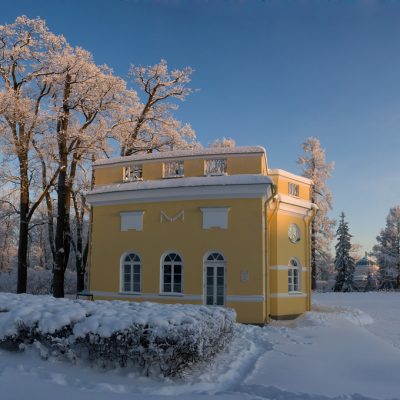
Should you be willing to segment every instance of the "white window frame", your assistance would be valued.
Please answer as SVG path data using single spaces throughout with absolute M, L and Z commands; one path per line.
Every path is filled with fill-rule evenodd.
M 142 259 L 139 254 L 135 251 L 127 251 L 121 256 L 120 263 L 120 293 L 139 294 L 141 293 L 142 285 Z M 130 255 L 134 255 L 139 258 L 139 262 L 130 260 L 130 290 L 125 290 L 125 265 L 129 263 L 125 259 Z M 139 265 L 139 291 L 133 290 L 135 281 L 134 276 L 135 275 L 134 270 L 134 265 Z
M 300 293 L 301 291 L 301 278 L 302 268 L 300 263 L 298 259 L 296 258 L 291 258 L 288 265 L 288 293 Z M 296 281 L 296 275 L 297 277 L 297 284 Z
M 219 158 L 217 159 L 214 158 L 210 159 L 206 159 L 205 162 L 205 175 L 208 176 L 215 176 L 226 175 L 227 173 L 227 159 L 225 158 Z
M 139 163 L 135 163 L 128 166 L 123 167 L 123 182 L 143 181 L 143 164 Z
M 288 185 L 288 195 L 290 196 L 297 197 L 298 199 L 299 195 L 299 184 L 293 183 L 294 182 L 289 182 Z
M 173 250 L 169 250 L 164 252 L 161 258 L 160 263 L 160 295 L 180 296 L 184 296 L 184 261 L 182 255 L 177 251 Z M 168 264 L 171 264 L 171 291 L 164 291 L 164 276 L 165 258 L 171 254 L 175 254 L 179 256 L 181 260 L 180 262 L 168 262 Z M 173 268 L 175 264 L 181 264 L 181 292 L 174 292 L 174 268 Z
M 224 271 L 224 294 L 223 305 L 219 306 L 225 306 L 227 297 L 227 261 L 225 256 L 222 251 L 216 250 L 206 252 L 203 258 L 203 304 L 207 306 L 207 267 L 210 266 L 214 267 L 217 266 L 222 267 L 223 265 Z M 223 258 L 223 260 L 208 260 L 209 257 L 214 254 L 217 254 Z M 214 290 L 215 292 L 216 288 L 215 286 Z
M 172 161 L 167 161 L 163 162 L 163 177 L 166 178 L 175 178 L 184 177 L 184 161 L 182 160 L 174 160 Z

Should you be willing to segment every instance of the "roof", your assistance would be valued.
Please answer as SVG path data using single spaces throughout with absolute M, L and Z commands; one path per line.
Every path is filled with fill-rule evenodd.
M 267 176 L 255 174 L 245 174 L 241 175 L 231 175 L 199 177 L 167 178 L 159 180 L 138 181 L 107 185 L 98 186 L 88 193 L 89 195 L 94 194 L 127 191 L 133 191 L 157 189 L 186 187 L 207 186 L 241 185 L 268 184 L 272 184 L 272 180 Z
M 377 266 L 377 263 L 375 259 L 367 255 L 366 255 L 356 262 L 356 266 Z
M 95 167 L 113 164 L 124 164 L 137 161 L 145 161 L 180 158 L 189 158 L 193 157 L 225 155 L 230 154 L 230 155 L 241 154 L 264 154 L 266 157 L 266 149 L 260 146 L 239 146 L 241 147 L 201 148 L 203 149 L 178 150 L 150 153 L 143 153 L 127 156 L 104 159 L 97 160 L 93 165 Z
M 311 179 L 297 175 L 294 174 L 290 172 L 280 169 L 269 169 L 268 172 L 269 175 L 278 175 L 294 180 L 304 183 L 312 185 L 313 183 L 313 181 Z

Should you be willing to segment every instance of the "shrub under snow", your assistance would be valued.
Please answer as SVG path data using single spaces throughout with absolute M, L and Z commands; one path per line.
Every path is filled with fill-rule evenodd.
M 225 346 L 232 339 L 235 311 L 226 308 L 175 304 L 171 305 L 146 302 L 140 303 L 117 301 L 96 301 L 57 299 L 47 296 L 18 295 L 0 292 L 0 348 L 18 348 L 22 344 L 39 343 L 44 355 L 50 354 L 55 356 L 64 355 L 73 360 L 78 359 L 89 360 L 106 367 L 134 365 L 142 368 L 145 374 L 161 374 L 165 376 L 173 376 L 192 364 L 209 360 Z

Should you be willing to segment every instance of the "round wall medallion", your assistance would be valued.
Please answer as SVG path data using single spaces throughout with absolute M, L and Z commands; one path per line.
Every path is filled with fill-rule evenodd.
M 300 241 L 300 230 L 297 224 L 290 224 L 288 231 L 288 235 L 289 239 L 292 243 L 296 243 Z

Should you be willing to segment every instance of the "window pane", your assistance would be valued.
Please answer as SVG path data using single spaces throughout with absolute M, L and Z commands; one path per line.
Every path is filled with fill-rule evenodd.
M 136 264 L 133 266 L 133 270 L 134 274 L 140 274 L 140 264 Z
M 162 291 L 167 292 L 171 292 L 171 283 L 165 283 L 164 281 L 164 290 Z
M 207 285 L 213 285 L 214 281 L 214 280 L 213 276 L 208 276 L 207 279 Z
M 181 284 L 179 283 L 174 283 L 174 292 L 179 293 L 181 292 Z
M 130 283 L 129 281 L 125 281 L 124 284 L 124 291 L 128 291 L 126 292 L 130 291 Z
M 224 286 L 224 277 L 217 277 L 217 285 L 220 286 Z
M 217 295 L 219 296 L 223 296 L 224 294 L 224 287 L 218 286 L 217 287 Z
M 217 270 L 217 276 L 221 277 L 222 276 L 223 278 L 224 274 L 224 267 L 218 267 Z
M 164 274 L 164 282 L 167 283 L 171 283 L 171 274 Z
M 217 300 L 216 304 L 219 305 L 223 305 L 224 303 L 224 297 L 222 296 L 217 296 Z
M 167 274 L 171 274 L 172 270 L 171 265 L 165 265 L 164 268 L 164 273 Z
M 179 283 L 180 285 L 182 278 L 182 276 L 180 275 L 175 274 L 174 277 L 174 283 Z
M 140 282 L 139 280 L 135 280 L 134 283 L 133 291 L 138 292 L 140 292 Z
M 182 266 L 180 265 L 174 265 L 174 274 L 178 274 L 180 275 L 182 271 Z
M 213 296 L 214 290 L 213 292 L 213 287 L 212 285 L 208 285 L 207 287 L 207 291 L 206 292 L 208 296 Z
M 213 305 L 213 296 L 207 296 L 206 299 L 206 304 L 209 305 Z

